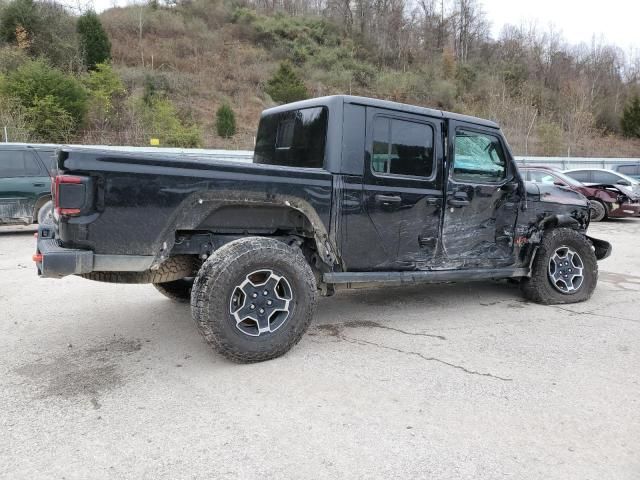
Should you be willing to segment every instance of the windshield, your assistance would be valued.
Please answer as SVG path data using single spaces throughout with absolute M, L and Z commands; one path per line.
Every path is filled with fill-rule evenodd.
M 553 175 L 560 180 L 569 185 L 574 186 L 582 186 L 583 184 L 575 179 L 568 176 L 561 172 L 558 172 L 554 171 L 549 174 Z

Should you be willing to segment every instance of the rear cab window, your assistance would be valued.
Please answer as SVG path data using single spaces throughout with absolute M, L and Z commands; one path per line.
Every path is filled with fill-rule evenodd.
M 313 168 L 322 168 L 324 164 L 327 131 L 328 113 L 326 107 L 312 107 L 267 115 L 261 119 L 256 140 L 254 163 L 285 166 Z

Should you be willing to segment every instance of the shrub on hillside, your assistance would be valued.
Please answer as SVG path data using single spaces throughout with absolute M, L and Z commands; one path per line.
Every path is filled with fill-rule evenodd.
M 119 76 L 108 63 L 98 63 L 95 68 L 83 77 L 83 82 L 89 94 L 89 119 L 92 125 L 103 129 L 105 125 L 115 119 L 118 107 L 127 92 Z
M 85 65 L 90 70 L 95 69 L 97 64 L 108 62 L 111 58 L 111 45 L 108 37 L 96 13 L 92 11 L 88 11 L 78 18 L 77 27 L 79 38 L 79 42 Z
M 59 104 L 58 99 L 51 95 L 48 95 L 42 98 L 35 98 L 32 105 L 28 108 L 26 117 L 30 126 L 30 130 L 38 141 L 53 143 L 65 143 L 69 141 L 74 132 L 75 124 L 73 117 Z
M 635 137 L 640 138 L 640 96 L 635 96 L 628 105 L 624 109 L 621 121 L 621 125 L 623 133 L 626 137 Z
M 288 62 L 282 62 L 274 75 L 267 83 L 265 91 L 275 102 L 286 103 L 305 99 L 309 97 L 306 87 Z
M 0 84 L 0 95 L 9 98 L 14 98 L 28 111 L 31 122 L 31 130 L 40 134 L 50 133 L 46 140 L 54 141 L 53 139 L 77 130 L 83 123 L 87 109 L 87 93 L 84 87 L 76 78 L 48 65 L 43 60 L 27 62 L 6 76 Z M 48 114 L 55 111 L 59 113 L 65 118 L 56 125 L 49 122 L 52 117 Z M 42 111 L 42 115 L 37 114 Z
M 235 115 L 231 107 L 227 104 L 223 104 L 223 105 L 219 107 L 216 113 L 216 127 L 218 135 L 224 138 L 229 138 L 236 134 L 236 124 Z
M 160 145 L 165 146 L 183 148 L 196 148 L 202 146 L 202 141 L 200 129 L 197 126 L 188 124 L 180 120 L 177 110 L 171 101 L 165 98 L 155 97 L 146 102 L 142 99 L 138 100 L 136 109 L 140 114 L 143 124 L 146 128 L 150 128 L 149 134 L 160 140 Z

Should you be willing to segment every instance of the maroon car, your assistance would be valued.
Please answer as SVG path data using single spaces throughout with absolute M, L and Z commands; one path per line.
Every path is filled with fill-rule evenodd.
M 626 191 L 621 187 L 613 185 L 601 185 L 587 186 L 553 168 L 541 166 L 520 166 L 519 169 L 525 179 L 535 183 L 549 183 L 569 188 L 582 194 L 591 201 L 591 221 L 600 221 L 607 218 L 640 217 L 640 199 L 630 191 Z

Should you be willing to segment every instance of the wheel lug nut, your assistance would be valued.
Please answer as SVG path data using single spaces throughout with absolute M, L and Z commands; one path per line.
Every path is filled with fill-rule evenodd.
M 252 298 L 257 298 L 258 294 L 257 296 L 257 293 L 254 292 L 252 295 Z
M 256 308 L 254 304 L 251 304 L 250 307 L 251 311 L 252 310 Z
M 262 314 L 266 311 L 262 308 L 260 310 L 259 308 L 259 313 Z
M 267 305 L 271 306 L 273 302 L 270 300 L 268 300 L 267 303 Z
M 264 296 L 267 296 L 269 292 L 266 290 L 264 290 L 263 293 Z

